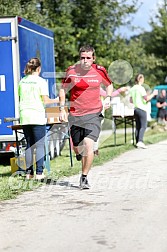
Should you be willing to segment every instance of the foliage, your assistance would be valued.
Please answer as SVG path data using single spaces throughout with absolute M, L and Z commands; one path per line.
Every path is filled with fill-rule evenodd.
M 152 87 L 163 81 L 166 76 L 167 68 L 167 56 L 166 52 L 167 36 L 167 0 L 163 0 L 163 5 L 158 8 L 157 17 L 151 19 L 152 32 L 146 32 L 136 37 L 133 37 L 128 41 L 121 36 L 121 34 L 117 35 L 117 31 L 120 25 L 130 25 L 130 16 L 136 13 L 140 5 L 140 1 L 132 0 L 130 5 L 128 0 L 94 0 L 90 1 L 84 0 L 44 0 L 40 1 L 36 0 L 16 0 L 0 0 L 0 16 L 13 16 L 17 15 L 50 29 L 55 33 L 55 46 L 56 72 L 64 72 L 67 67 L 75 63 L 78 59 L 78 50 L 81 45 L 86 44 L 90 44 L 95 47 L 97 56 L 97 64 L 100 64 L 108 68 L 113 61 L 121 59 L 128 61 L 133 68 L 134 76 L 141 71 L 145 75 L 146 83 Z M 133 84 L 134 80 L 133 78 L 129 84 Z M 57 79 L 58 84 L 61 80 Z
M 73 5 L 70 1 L 66 0 L 56 0 L 58 1 L 52 0 L 46 0 L 44 1 L 43 2 L 43 12 L 47 17 L 48 15 L 47 22 L 47 26 L 54 32 L 55 36 L 55 47 L 56 67 L 56 71 L 63 71 L 70 65 L 74 63 L 74 60 L 77 54 L 76 45 L 76 38 L 74 35 L 75 28 L 73 26 L 73 18 L 71 14 L 72 9 Z
M 1 17 L 6 16 L 20 16 L 31 21 L 34 21 L 39 24 L 44 25 L 45 23 L 45 21 L 38 8 L 37 9 L 38 4 L 38 0 L 26 1 L 17 0 L 19 1 L 9 0 L 10 1 L 4 0 L 0 0 L 0 15 Z M 30 3 L 31 1 L 31 5 Z
M 161 4 L 158 8 L 157 15 L 153 18 L 152 18 L 150 23 L 152 27 L 152 32 L 149 33 L 144 35 L 145 48 L 147 53 L 147 55 L 154 55 L 157 59 L 156 65 L 155 74 L 158 80 L 158 83 L 164 83 L 164 80 L 167 75 L 167 55 L 166 51 L 167 39 L 167 0 L 163 0 Z
M 138 1 L 134 0 L 132 5 L 127 5 L 125 0 L 120 1 L 116 0 L 112 1 L 105 0 L 101 1 L 101 0 L 96 1 L 94 0 L 90 1 L 82 0 L 71 0 L 69 1 L 65 0 L 61 1 L 47 0 L 43 1 L 43 6 L 47 12 L 48 18 L 47 22 L 49 27 L 55 32 L 55 41 L 56 63 L 58 71 L 63 71 L 70 65 L 75 63 L 78 59 L 78 51 L 79 47 L 85 44 L 90 44 L 94 46 L 96 50 L 97 54 L 99 58 L 105 58 L 105 65 L 107 65 L 107 57 L 111 44 L 115 37 L 115 32 L 117 28 L 124 22 L 124 18 L 130 13 L 134 13 L 136 10 L 135 3 Z

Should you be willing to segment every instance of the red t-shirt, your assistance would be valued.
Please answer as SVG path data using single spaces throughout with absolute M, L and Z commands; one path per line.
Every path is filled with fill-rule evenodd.
M 97 113 L 101 112 L 102 110 L 102 103 L 100 99 L 100 88 L 101 84 L 105 84 L 103 85 L 108 86 L 112 83 L 109 77 L 105 68 L 96 64 L 93 64 L 90 70 L 83 70 L 80 65 L 81 64 L 76 64 L 78 65 L 71 66 L 67 69 L 66 73 L 66 77 L 64 78 L 62 82 L 62 86 L 66 91 L 66 92 L 70 91 L 70 113 L 75 116 L 80 116 L 88 114 Z

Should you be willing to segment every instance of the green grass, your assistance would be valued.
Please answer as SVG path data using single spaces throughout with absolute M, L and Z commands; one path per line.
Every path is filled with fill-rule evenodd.
M 40 186 L 42 186 L 42 183 L 37 182 L 33 180 L 27 181 L 24 176 L 11 176 L 11 170 L 10 165 L 0 165 L 0 201 L 13 198 L 25 191 L 34 190 Z M 112 135 L 108 138 L 101 144 L 99 149 L 100 155 L 94 158 L 93 166 L 101 165 L 108 161 L 113 159 L 123 153 L 127 151 L 131 150 L 135 148 L 131 143 L 131 134 L 127 134 L 127 142 L 128 143 L 124 144 L 124 134 L 117 134 L 117 144 L 118 145 L 114 146 L 114 136 Z M 73 154 L 73 167 L 70 166 L 70 160 L 68 146 L 67 142 L 62 152 L 62 155 L 56 158 L 50 162 L 51 167 L 51 171 L 48 176 L 52 181 L 61 178 L 65 176 L 70 176 L 81 172 L 81 162 L 76 161 L 74 153 Z M 144 139 L 146 144 L 151 144 L 167 139 L 167 131 L 161 130 L 160 131 L 156 129 L 151 129 L 146 132 Z

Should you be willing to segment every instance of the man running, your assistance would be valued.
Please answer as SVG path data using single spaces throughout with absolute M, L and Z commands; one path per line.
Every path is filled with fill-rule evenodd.
M 103 117 L 101 113 L 102 109 L 108 109 L 110 105 L 111 96 L 113 91 L 113 86 L 105 68 L 101 66 L 94 63 L 96 58 L 94 48 L 88 45 L 80 48 L 79 53 L 80 61 L 75 64 L 67 69 L 65 78 L 63 79 L 61 88 L 59 92 L 60 104 L 60 120 L 62 121 L 66 120 L 66 113 L 64 109 L 65 101 L 65 94 L 70 91 L 70 109 L 68 118 L 70 126 L 70 131 L 77 160 L 82 162 L 82 174 L 80 180 L 80 189 L 88 189 L 90 188 L 87 177 L 93 161 L 94 155 L 93 149 L 94 141 L 97 141 L 100 133 L 101 127 L 101 121 Z M 101 84 L 105 85 L 107 94 L 103 106 L 100 97 L 100 90 Z

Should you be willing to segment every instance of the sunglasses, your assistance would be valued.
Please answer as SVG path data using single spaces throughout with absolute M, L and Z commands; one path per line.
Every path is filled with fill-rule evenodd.
M 80 58 L 81 60 L 88 59 L 89 59 L 89 60 L 93 58 L 91 57 L 82 57 Z

